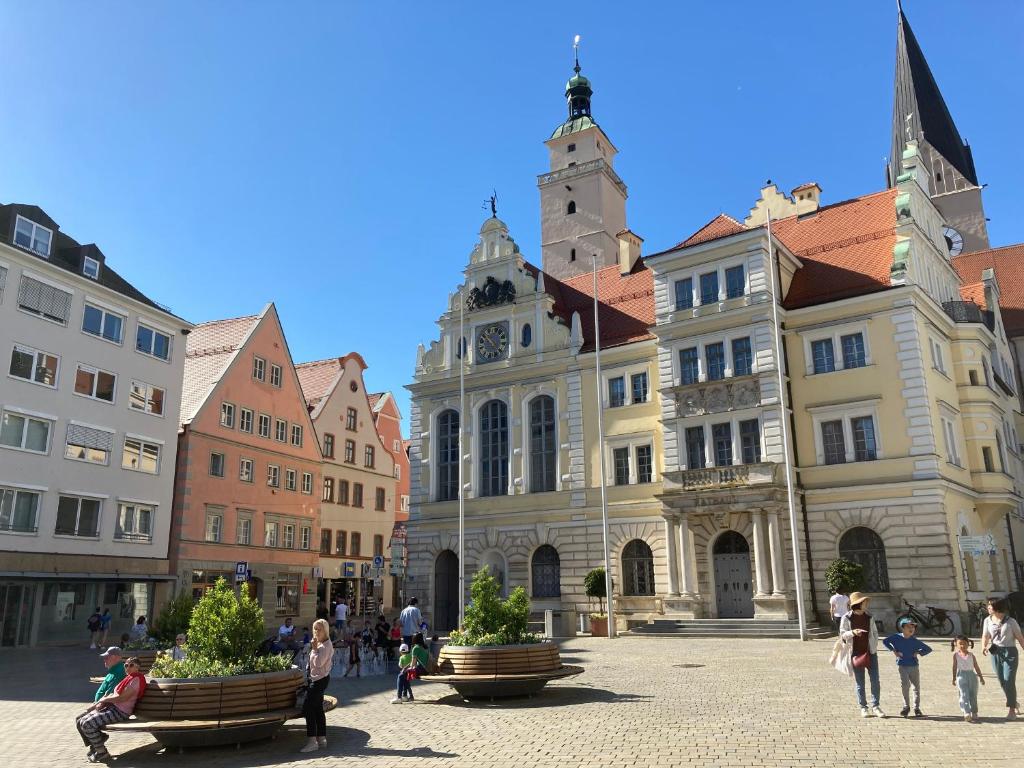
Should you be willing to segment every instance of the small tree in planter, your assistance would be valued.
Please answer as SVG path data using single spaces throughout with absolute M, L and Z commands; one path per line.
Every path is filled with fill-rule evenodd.
M 529 599 L 523 587 L 515 587 L 507 599 L 501 599 L 499 584 L 486 567 L 482 569 L 474 576 L 471 586 L 471 603 L 466 607 L 463 627 L 450 633 L 448 644 L 454 646 L 484 646 L 530 644 L 539 642 L 539 637 L 527 632 L 529 617 Z
M 863 584 L 863 566 L 859 564 L 843 558 L 837 558 L 830 563 L 825 572 L 826 587 L 833 593 L 840 592 L 848 594 L 859 589 Z
M 171 599 L 156 619 L 152 628 L 152 633 L 162 646 L 168 647 L 173 645 L 178 634 L 187 633 L 195 603 L 190 593 L 186 591 L 180 591 Z
M 599 567 L 588 572 L 584 579 L 585 594 L 591 602 L 597 601 L 601 608 L 596 612 L 590 614 L 592 636 L 606 636 L 608 616 L 603 609 L 603 602 L 607 596 L 605 568 Z

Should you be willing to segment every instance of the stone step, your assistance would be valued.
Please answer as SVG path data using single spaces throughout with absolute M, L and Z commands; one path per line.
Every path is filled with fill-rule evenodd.
M 763 637 L 774 638 L 800 638 L 799 625 L 796 620 L 786 620 L 778 621 L 747 619 L 656 619 L 651 622 L 631 627 L 630 634 L 642 636 L 669 637 L 726 637 L 749 638 Z M 812 639 L 823 639 L 834 635 L 832 628 L 809 624 L 806 629 L 806 636 Z

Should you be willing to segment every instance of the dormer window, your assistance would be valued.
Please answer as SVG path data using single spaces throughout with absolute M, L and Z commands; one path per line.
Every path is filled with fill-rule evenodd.
M 47 258 L 50 253 L 52 231 L 18 215 L 16 221 L 15 244 L 32 251 Z
M 83 260 L 83 264 L 82 271 L 83 275 L 91 279 L 98 280 L 100 268 L 100 264 L 98 260 L 86 256 Z

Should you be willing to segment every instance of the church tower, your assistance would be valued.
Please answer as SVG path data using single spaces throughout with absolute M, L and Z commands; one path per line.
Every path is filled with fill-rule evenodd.
M 898 24 L 891 148 L 887 170 L 888 185 L 893 188 L 901 171 L 901 158 L 907 141 L 917 138 L 925 170 L 929 173 L 928 189 L 935 205 L 944 218 L 946 239 L 951 255 L 986 249 L 989 245 L 981 192 L 970 147 L 961 137 L 900 4 L 898 2 Z
M 618 152 L 593 118 L 591 110 L 592 87 L 590 81 L 582 75 L 577 55 L 573 75 L 566 85 L 565 93 L 568 107 L 568 117 L 545 143 L 549 151 L 550 171 L 537 177 L 541 201 L 541 233 L 543 270 L 557 278 L 562 279 L 590 271 L 593 266 L 592 256 L 596 253 L 599 267 L 618 263 L 619 245 L 618 236 L 626 227 L 625 203 L 627 196 L 627 187 L 613 169 L 613 159 Z

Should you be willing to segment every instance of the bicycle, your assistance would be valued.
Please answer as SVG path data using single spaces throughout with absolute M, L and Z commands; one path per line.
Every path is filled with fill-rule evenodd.
M 912 604 L 903 599 L 902 601 L 907 609 L 905 613 L 898 617 L 896 623 L 898 628 L 900 620 L 907 618 L 911 619 L 920 629 L 929 631 L 941 636 L 950 636 L 954 631 L 954 624 L 946 609 L 927 606 L 928 614 L 923 614 Z
M 988 616 L 987 603 L 983 601 L 979 602 L 967 600 L 967 632 L 968 636 L 972 637 L 976 635 L 980 635 L 984 620 Z

